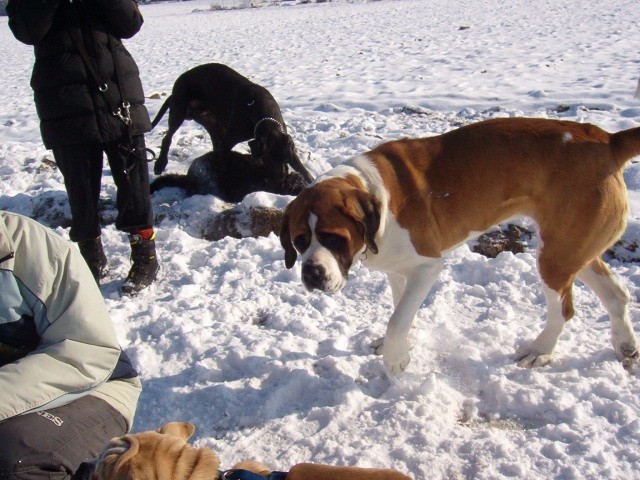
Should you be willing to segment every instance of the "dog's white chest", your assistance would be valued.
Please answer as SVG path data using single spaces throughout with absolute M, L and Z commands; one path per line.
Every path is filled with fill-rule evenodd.
M 412 270 L 418 263 L 425 263 L 428 259 L 418 254 L 411 240 L 409 231 L 401 227 L 393 215 L 390 212 L 387 216 L 383 234 L 376 239 L 379 251 L 376 255 L 369 252 L 365 252 L 362 263 L 365 267 L 386 272 L 402 273 Z

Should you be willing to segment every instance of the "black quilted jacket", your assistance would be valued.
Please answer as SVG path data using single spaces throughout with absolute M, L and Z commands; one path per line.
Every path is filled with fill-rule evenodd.
M 82 143 L 104 143 L 121 137 L 125 132 L 124 124 L 113 115 L 94 78 L 84 63 L 70 32 L 76 30 L 91 60 L 95 63 L 101 82 L 106 85 L 111 104 L 118 105 L 124 100 L 131 104 L 132 134 L 143 134 L 151 129 L 148 113 L 144 105 L 144 96 L 137 65 L 120 40 L 137 34 L 142 25 L 143 19 L 134 0 L 10 0 L 7 6 L 10 27 L 17 40 L 34 46 L 35 60 L 31 80 L 37 111 L 40 119 L 43 142 L 47 148 Z

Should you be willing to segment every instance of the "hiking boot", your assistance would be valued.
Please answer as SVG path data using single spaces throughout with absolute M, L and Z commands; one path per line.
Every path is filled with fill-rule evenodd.
M 78 247 L 90 270 L 94 278 L 99 285 L 100 280 L 106 276 L 108 262 L 104 252 L 100 236 L 93 239 L 78 242 Z
M 131 248 L 131 254 L 132 266 L 121 288 L 122 293 L 126 295 L 133 295 L 152 284 L 156 278 L 159 270 L 159 265 L 157 259 L 155 245 L 155 232 L 151 231 L 150 238 L 146 239 L 145 230 L 138 234 L 131 234 L 129 237 Z

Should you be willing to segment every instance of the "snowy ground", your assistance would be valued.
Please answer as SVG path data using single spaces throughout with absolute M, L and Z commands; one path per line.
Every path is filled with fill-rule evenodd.
M 107 224 L 104 237 L 112 274 L 102 288 L 122 343 L 139 367 L 145 385 L 134 430 L 149 430 L 171 420 L 191 421 L 199 428 L 193 442 L 216 449 L 227 467 L 240 458 L 255 458 L 282 470 L 301 461 L 396 468 L 418 479 L 491 479 L 500 478 L 623 479 L 640 478 L 640 373 L 626 371 L 613 357 L 606 314 L 592 293 L 579 284 L 575 291 L 577 314 L 562 336 L 553 365 L 535 370 L 519 369 L 510 358 L 517 347 L 534 338 L 543 326 L 544 301 L 535 271 L 534 251 L 488 259 L 464 246 L 448 256 L 446 268 L 418 313 L 412 362 L 406 372 L 390 379 L 368 342 L 382 335 L 392 309 L 390 291 L 384 275 L 355 266 L 346 289 L 335 295 L 306 292 L 299 280 L 299 266 L 286 271 L 278 237 L 208 242 L 198 237 L 202 219 L 229 206 L 211 196 L 186 198 L 177 190 L 166 190 L 153 197 L 155 212 L 164 216 L 157 226 L 162 279 L 138 298 L 120 298 L 117 289 L 129 266 L 126 237 Z M 463 124 L 497 116 L 535 116 L 592 122 L 612 132 L 640 125 L 640 100 L 632 98 L 640 75 L 640 11 L 635 0 L 513 0 L 340 2 L 212 11 L 207 0 L 141 6 L 146 21 L 141 33 L 126 43 L 141 69 L 146 94 L 167 94 L 178 74 L 200 63 L 222 61 L 270 89 L 279 102 L 304 162 L 315 175 L 385 140 L 442 133 Z M 61 174 L 42 161 L 51 155 L 42 146 L 29 83 L 33 52 L 13 39 L 5 18 L 0 18 L 0 84 L 0 206 L 59 226 L 69 215 Z M 167 171 L 185 172 L 191 159 L 211 148 L 208 137 L 198 125 L 187 121 L 175 137 Z M 619 247 L 609 263 L 632 293 L 631 318 L 640 320 L 640 267 L 633 253 Z M 631 164 L 625 176 L 631 199 L 630 225 L 622 241 L 627 246 L 640 240 L 640 164 Z M 291 198 L 260 194 L 245 199 L 246 204 L 284 206 Z M 146 138 L 157 152 L 167 119 Z M 110 175 L 105 169 L 104 200 L 116 195 Z M 152 115 L 159 109 L 164 97 L 147 101 Z

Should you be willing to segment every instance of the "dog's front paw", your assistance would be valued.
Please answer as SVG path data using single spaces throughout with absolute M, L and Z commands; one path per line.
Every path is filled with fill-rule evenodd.
M 625 343 L 615 347 L 616 357 L 622 364 L 624 368 L 629 369 L 634 368 L 640 364 L 640 358 L 639 349 L 638 345 L 634 342 L 630 343 Z
M 634 342 L 629 343 L 623 343 L 614 347 L 617 357 L 619 361 L 623 361 L 633 359 L 637 360 L 639 357 L 639 346 Z
M 387 359 L 385 357 L 384 363 L 387 369 L 390 374 L 395 375 L 401 373 L 406 369 L 410 362 L 410 357 L 407 353 L 402 359 L 395 360 Z
M 154 174 L 156 175 L 160 175 L 165 169 L 169 161 L 165 158 L 159 158 L 155 161 L 154 166 Z
M 528 347 L 518 351 L 514 356 L 514 359 L 519 367 L 528 368 L 536 368 L 543 367 L 551 363 L 553 353 L 541 353 L 530 347 Z
M 407 342 L 391 342 L 386 339 L 381 347 L 385 366 L 390 373 L 395 375 L 404 371 L 410 362 L 409 347 Z

